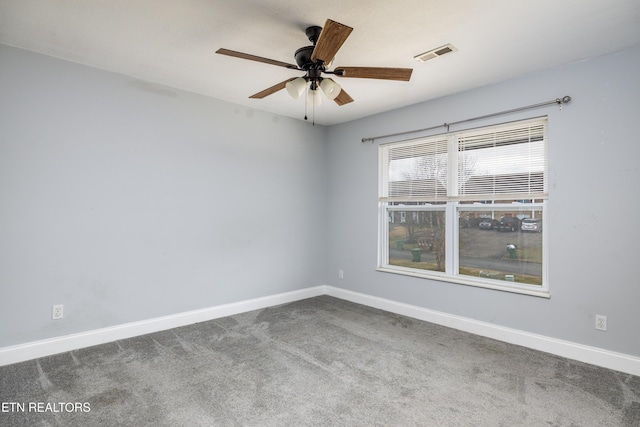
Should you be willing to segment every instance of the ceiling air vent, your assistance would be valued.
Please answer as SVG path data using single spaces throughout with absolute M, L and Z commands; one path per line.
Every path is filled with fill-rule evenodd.
M 417 61 L 424 62 L 452 52 L 457 51 L 457 50 L 451 43 L 446 45 L 442 46 L 424 53 L 418 55 L 414 57 Z

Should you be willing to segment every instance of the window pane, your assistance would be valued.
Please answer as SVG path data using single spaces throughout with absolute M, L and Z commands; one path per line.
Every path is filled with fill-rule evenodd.
M 389 257 L 388 264 L 392 265 L 425 270 L 445 272 L 445 210 L 416 211 L 408 210 L 404 211 L 388 210 L 389 230 L 388 240 L 389 244 Z
M 542 209 L 537 207 L 527 211 L 491 210 L 459 210 L 460 219 L 459 240 L 459 274 L 463 275 L 525 284 L 542 285 L 542 263 L 543 259 L 542 240 Z

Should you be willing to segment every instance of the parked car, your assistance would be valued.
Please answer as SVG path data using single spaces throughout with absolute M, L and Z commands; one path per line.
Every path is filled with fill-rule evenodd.
M 479 227 L 479 224 L 484 218 L 473 217 L 475 218 L 469 218 L 467 221 L 468 227 L 476 228 Z
M 542 230 L 542 219 L 537 218 L 533 218 L 529 219 L 524 219 L 522 222 L 521 226 L 521 230 L 524 231 L 541 232 Z
M 478 224 L 480 229 L 488 230 L 492 230 L 496 229 L 497 225 L 499 224 L 499 220 L 488 218 L 486 218 Z
M 521 229 L 521 220 L 516 217 L 503 217 L 498 224 L 496 228 L 499 231 L 516 231 Z

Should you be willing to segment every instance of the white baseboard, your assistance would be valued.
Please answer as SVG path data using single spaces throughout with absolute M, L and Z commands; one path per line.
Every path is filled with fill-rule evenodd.
M 541 351 L 630 374 L 640 376 L 640 358 L 624 354 L 562 340 L 466 318 L 330 286 L 317 286 L 310 288 L 192 311 L 136 322 L 2 348 L 0 348 L 0 366 L 6 365 L 133 337 L 223 317 L 322 295 L 328 295 L 345 300 L 421 320 Z
M 464 331 L 505 342 L 518 345 L 625 373 L 640 376 L 640 358 L 633 356 L 584 345 L 518 330 L 432 310 L 334 287 L 325 286 L 326 294 L 341 299 L 421 320 Z
M 0 366 L 6 365 L 74 350 L 174 328 L 250 311 L 322 295 L 326 293 L 325 285 L 233 303 L 156 318 L 135 322 L 48 339 L 8 347 L 0 348 Z

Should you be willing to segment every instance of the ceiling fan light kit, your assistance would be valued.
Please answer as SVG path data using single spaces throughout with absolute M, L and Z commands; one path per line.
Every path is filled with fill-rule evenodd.
M 286 88 L 287 93 L 298 100 L 307 87 L 306 104 L 315 106 L 320 105 L 321 99 L 318 88 L 331 100 L 340 106 L 353 102 L 353 98 L 337 83 L 333 79 L 322 76 L 326 74 L 346 78 L 360 78 L 405 81 L 409 81 L 412 73 L 412 68 L 356 67 L 336 67 L 333 71 L 329 70 L 337 53 L 353 30 L 353 28 L 328 19 L 325 24 L 324 28 L 317 26 L 311 26 L 306 29 L 305 33 L 313 45 L 297 49 L 294 56 L 297 65 L 222 48 L 217 50 L 216 53 L 234 57 L 278 66 L 305 72 L 303 77 L 291 78 L 253 95 L 249 98 L 260 99 Z
M 313 106 L 313 107 L 322 105 L 322 99 L 320 95 L 319 91 L 315 90 L 310 87 L 309 87 L 307 91 L 307 95 L 306 102 L 307 106 Z
M 307 82 L 304 78 L 300 77 L 286 83 L 285 85 L 286 89 L 290 96 L 295 99 L 299 99 L 306 87 Z
M 337 97 L 342 89 L 341 86 L 331 79 L 329 78 L 324 78 L 320 83 L 320 87 L 329 100 L 333 100 Z

